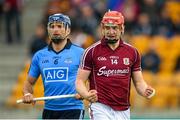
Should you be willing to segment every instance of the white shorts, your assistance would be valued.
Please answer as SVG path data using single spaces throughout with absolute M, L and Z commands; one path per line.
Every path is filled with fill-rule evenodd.
M 89 108 L 89 112 L 90 116 L 89 114 L 91 120 L 130 120 L 130 109 L 123 111 L 116 111 L 111 108 L 111 107 L 101 103 L 97 102 L 98 103 L 92 103 Z

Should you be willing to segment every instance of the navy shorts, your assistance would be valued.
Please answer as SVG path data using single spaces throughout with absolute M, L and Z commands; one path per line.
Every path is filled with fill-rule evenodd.
M 44 109 L 43 111 L 42 118 L 45 119 L 83 119 L 84 117 L 84 110 L 77 109 L 67 110 L 58 111 L 48 110 Z

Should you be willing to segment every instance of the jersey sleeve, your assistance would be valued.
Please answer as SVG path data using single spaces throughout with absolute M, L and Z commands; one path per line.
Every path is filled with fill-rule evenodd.
M 132 71 L 140 71 L 141 69 L 141 58 L 139 53 L 135 48 L 135 53 L 134 57 L 135 55 L 134 63 L 132 69 Z
M 92 64 L 93 60 L 92 55 L 92 49 L 86 49 L 83 54 L 81 61 L 80 68 L 86 70 L 91 70 L 92 68 Z
M 40 68 L 39 70 L 38 60 L 39 62 L 37 54 L 35 54 L 32 59 L 32 60 L 29 70 L 28 75 L 35 78 L 38 78 L 40 74 Z

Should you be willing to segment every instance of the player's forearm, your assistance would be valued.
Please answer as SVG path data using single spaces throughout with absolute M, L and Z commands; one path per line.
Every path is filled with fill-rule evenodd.
M 24 84 L 23 90 L 23 94 L 25 94 L 29 93 L 33 94 L 33 86 L 27 79 Z
M 147 97 L 144 95 L 146 94 L 144 94 L 148 86 L 146 82 L 138 82 L 138 84 L 137 82 L 135 86 L 137 91 L 141 96 Z
M 143 78 L 142 73 L 141 71 L 137 71 L 133 72 L 132 78 L 134 79 L 132 79 L 137 92 L 142 96 L 146 96 L 144 94 L 148 86 L 146 82 L 145 82 Z
M 76 89 L 79 94 L 84 98 L 86 98 L 88 95 L 88 90 L 84 82 L 82 81 L 84 80 L 77 79 L 76 82 Z

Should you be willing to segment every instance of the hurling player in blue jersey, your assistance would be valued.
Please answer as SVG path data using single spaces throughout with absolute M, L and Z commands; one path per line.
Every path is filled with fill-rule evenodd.
M 78 98 L 80 98 L 76 91 L 75 87 L 75 83 L 77 72 L 80 62 L 81 56 L 84 50 L 76 45 L 72 44 L 68 36 L 70 34 L 70 30 L 71 22 L 68 16 L 61 14 L 56 14 L 49 16 L 49 19 L 47 27 L 49 37 L 51 41 L 49 45 L 43 49 L 36 52 L 32 59 L 32 62 L 29 71 L 27 80 L 25 82 L 23 90 L 24 95 L 23 98 L 23 102 L 29 104 L 34 103 L 33 98 L 33 86 L 36 82 L 36 81 L 40 74 L 42 77 L 44 88 L 44 96 L 54 96 L 59 95 L 76 94 L 76 98 L 65 98 L 50 100 L 46 100 L 42 116 L 43 119 L 83 119 L 84 115 L 84 109 L 83 102 Z

